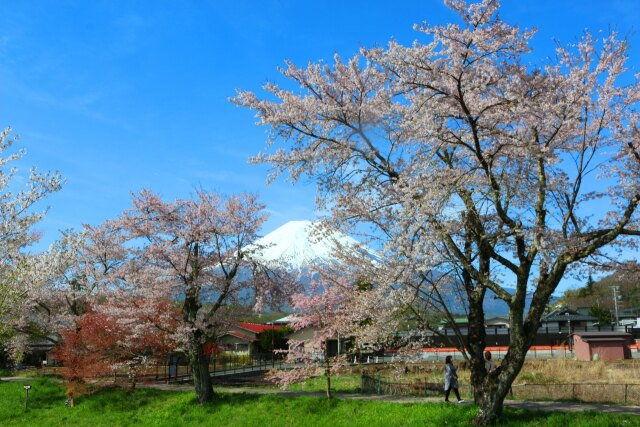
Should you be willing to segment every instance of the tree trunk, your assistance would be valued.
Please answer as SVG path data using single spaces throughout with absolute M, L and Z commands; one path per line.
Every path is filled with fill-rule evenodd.
M 524 363 L 526 354 L 530 345 L 529 338 L 525 339 L 520 333 L 517 332 L 512 334 L 510 348 L 504 359 L 496 369 L 490 374 L 487 373 L 484 364 L 484 359 L 482 353 L 475 357 L 483 358 L 472 363 L 472 382 L 474 389 L 474 398 L 479 407 L 479 412 L 474 421 L 474 425 L 483 426 L 493 424 L 502 414 L 504 401 L 510 389 L 513 382 L 519 373 Z
M 129 385 L 129 392 L 133 392 L 135 390 L 138 376 L 138 373 L 136 368 L 130 366 L 129 369 L 128 373 Z
M 471 384 L 475 403 L 479 404 L 481 399 L 477 392 L 478 388 L 482 383 L 486 377 L 486 373 L 483 353 L 486 347 L 486 341 L 485 320 L 483 305 L 484 291 L 480 294 L 475 294 L 471 293 L 469 300 L 468 333 L 466 347 L 469 357 L 471 376 Z
M 196 394 L 199 403 L 204 404 L 213 400 L 213 389 L 211 379 L 209 372 L 209 357 L 205 354 L 203 346 L 204 340 L 204 335 L 202 331 L 195 326 L 198 313 L 201 306 L 198 300 L 199 290 L 198 286 L 192 286 L 187 289 L 185 300 L 183 304 L 182 313 L 183 319 L 186 324 L 191 326 L 194 330 L 190 333 L 189 340 L 189 353 L 188 355 Z M 197 273 L 197 266 L 195 266 L 193 275 Z M 197 245 L 195 250 L 197 251 Z
M 194 385 L 198 401 L 201 404 L 213 401 L 213 390 L 211 378 L 209 372 L 209 363 L 208 359 L 204 353 L 202 347 L 199 343 L 195 343 L 197 348 L 192 350 L 192 354 L 190 360 Z
M 330 369 L 328 366 L 325 370 L 326 384 L 326 393 L 327 399 L 331 399 L 332 398 L 331 385 L 331 374 Z
M 198 401 L 201 404 L 213 401 L 213 390 L 212 383 L 209 371 L 209 357 L 205 354 L 203 346 L 201 342 L 202 333 L 199 330 L 194 331 L 190 341 L 190 351 L 189 358 L 193 381 Z
M 479 412 L 474 421 L 474 425 L 483 426 L 494 424 L 496 421 L 502 414 L 504 400 L 506 396 L 506 392 L 500 393 L 497 388 L 487 387 L 482 387 L 476 392 L 476 396 L 479 400 Z
M 474 385 L 475 391 L 474 396 L 479 407 L 479 412 L 474 421 L 474 425 L 483 426 L 494 424 L 498 418 L 502 415 L 504 401 L 511 387 L 511 385 L 519 373 L 524 361 L 524 357 L 521 359 L 513 359 L 507 362 L 507 366 L 502 366 L 496 369 L 492 374 L 486 375 L 482 383 Z

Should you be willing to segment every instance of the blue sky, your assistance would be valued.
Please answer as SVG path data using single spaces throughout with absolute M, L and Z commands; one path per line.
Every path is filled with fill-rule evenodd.
M 421 36 L 411 29 L 415 22 L 444 23 L 456 18 L 439 0 L 407 1 L 216 1 L 10 1 L 5 1 L 0 19 L 0 127 L 11 126 L 29 152 L 21 165 L 23 172 L 31 165 L 60 171 L 66 180 L 64 189 L 47 200 L 50 212 L 39 228 L 43 233 L 43 248 L 58 237 L 58 230 L 111 219 L 129 206 L 130 192 L 150 187 L 168 199 L 189 196 L 198 186 L 228 194 L 244 191 L 258 192 L 272 214 L 263 231 L 264 235 L 289 220 L 314 218 L 315 187 L 309 183 L 290 184 L 282 180 L 266 187 L 266 166 L 249 165 L 247 159 L 265 147 L 265 129 L 254 126 L 253 114 L 227 102 L 237 88 L 257 90 L 268 80 L 280 80 L 276 68 L 287 58 L 299 64 L 330 58 L 336 52 L 348 57 L 361 46 L 385 45 L 391 37 L 406 44 Z M 640 1 L 559 1 L 506 1 L 501 13 L 506 20 L 539 30 L 534 42 L 537 58 L 552 55 L 554 37 L 563 42 L 571 42 L 586 28 L 594 31 L 612 28 L 630 36 L 632 67 L 640 69 L 640 37 L 633 26 L 640 16 Z

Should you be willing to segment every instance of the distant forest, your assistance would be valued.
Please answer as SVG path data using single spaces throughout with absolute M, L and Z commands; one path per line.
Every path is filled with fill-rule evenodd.
M 618 303 L 618 311 L 640 311 L 640 279 L 637 268 L 629 270 L 619 270 L 599 280 L 593 280 L 592 276 L 589 276 L 584 286 L 576 289 L 567 290 L 559 300 L 560 304 L 567 306 L 572 309 L 589 308 L 590 310 L 589 314 L 593 316 L 598 317 L 601 323 L 612 323 L 614 320 L 614 296 L 613 287 L 617 287 Z

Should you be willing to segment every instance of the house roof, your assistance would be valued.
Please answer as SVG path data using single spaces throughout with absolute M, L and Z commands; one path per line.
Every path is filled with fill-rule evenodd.
M 595 321 L 599 320 L 595 317 L 586 315 L 573 314 L 565 315 L 550 315 L 543 319 L 543 321 L 547 322 L 551 322 L 568 321 L 566 320 L 575 321 Z
M 598 319 L 595 317 L 581 314 L 566 307 L 560 307 L 555 309 L 542 318 L 543 322 L 557 322 L 570 320 L 571 321 L 595 321 Z
M 485 324 L 508 323 L 507 324 L 509 323 L 509 319 L 505 317 L 493 317 L 485 320 Z
M 254 342 L 258 340 L 249 336 L 236 331 L 230 331 L 228 332 L 227 332 L 222 336 L 227 335 L 234 336 L 234 337 L 242 339 L 250 342 Z
M 617 337 L 611 337 L 609 338 L 583 338 L 583 341 L 588 342 L 626 342 L 626 339 Z
M 640 316 L 640 308 L 626 308 L 628 309 L 623 309 L 619 310 L 618 316 L 621 318 L 624 317 L 629 317 L 634 318 Z
M 468 318 L 464 317 L 457 317 L 459 318 L 454 318 L 454 322 L 459 325 L 462 324 L 468 324 Z M 450 319 L 444 319 L 442 320 L 441 320 L 440 324 L 445 325 L 443 324 L 448 324 L 452 323 L 448 320 Z
M 597 340 L 607 339 L 630 338 L 633 336 L 629 333 L 619 332 L 597 332 L 576 332 L 572 335 L 580 336 L 583 340 L 592 340 L 599 339 Z
M 281 329 L 281 327 L 276 325 L 277 326 L 270 325 L 258 324 L 252 323 L 240 322 L 239 321 L 238 326 L 242 328 L 257 334 L 267 331 L 273 330 L 277 330 Z
M 42 341 L 29 342 L 27 347 L 31 350 L 42 350 L 47 351 L 53 349 L 55 346 L 55 344 L 49 341 L 41 340 Z

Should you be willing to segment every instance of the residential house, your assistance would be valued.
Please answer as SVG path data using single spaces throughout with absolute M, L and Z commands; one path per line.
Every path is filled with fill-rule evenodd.
M 455 335 L 457 329 L 464 335 L 466 335 L 468 331 L 468 324 L 469 322 L 467 317 L 458 317 L 453 319 L 453 322 L 449 321 L 449 319 L 442 319 L 438 328 L 439 332 L 445 335 Z
M 493 317 L 485 320 L 485 328 L 489 330 L 492 329 L 496 329 L 505 330 L 509 328 L 509 319 L 505 317 Z
M 596 317 L 578 313 L 578 312 L 565 307 L 560 307 L 553 310 L 549 313 L 543 316 L 540 329 L 550 332 L 572 331 L 581 330 L 585 331 L 590 329 L 594 330 L 594 325 L 597 321 Z
M 311 342 L 317 329 L 314 327 L 307 327 L 295 331 L 287 336 L 287 340 L 292 341 L 301 342 L 305 351 L 316 353 L 318 358 L 324 358 L 320 349 L 311 347 Z M 345 354 L 351 345 L 351 337 L 336 336 L 335 338 L 329 339 L 327 341 L 327 355 L 331 357 L 341 354 Z
M 268 325 L 252 323 L 240 322 L 231 327 L 229 330 L 218 339 L 218 347 L 220 351 L 225 351 L 232 352 L 236 354 L 252 355 L 258 353 L 262 350 L 259 345 L 259 335 L 280 330 L 282 326 L 274 325 Z
M 635 328 L 640 328 L 640 307 L 632 308 L 627 309 L 619 310 L 618 314 L 619 324 L 621 326 L 625 326 Z

